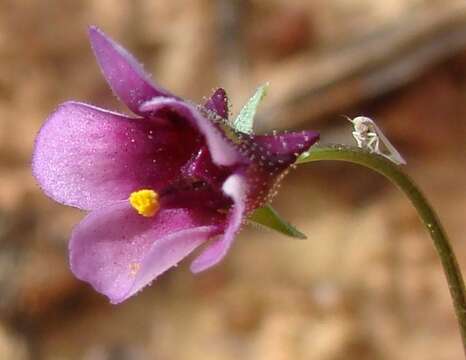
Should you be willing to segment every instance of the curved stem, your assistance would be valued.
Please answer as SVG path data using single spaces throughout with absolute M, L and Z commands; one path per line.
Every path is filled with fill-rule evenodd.
M 424 196 L 412 180 L 403 172 L 399 166 L 382 156 L 374 154 L 358 148 L 338 145 L 334 146 L 322 147 L 315 147 L 300 156 L 296 163 L 299 164 L 316 161 L 329 160 L 343 161 L 358 164 L 371 169 L 383 175 L 404 192 L 416 209 L 422 221 L 431 237 L 443 267 L 446 276 L 460 329 L 463 345 L 463 349 L 466 354 L 466 294 L 464 281 L 458 263 L 451 245 L 445 232 L 436 214 Z

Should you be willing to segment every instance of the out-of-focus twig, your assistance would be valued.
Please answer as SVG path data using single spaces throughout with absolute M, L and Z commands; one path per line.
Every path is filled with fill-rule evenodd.
M 394 89 L 414 79 L 428 67 L 466 48 L 466 2 L 462 1 L 456 5 L 441 9 L 424 9 L 401 18 L 397 22 L 375 34 L 358 39 L 350 45 L 320 56 L 308 54 L 292 61 L 273 72 L 268 78 L 273 87 L 262 115 L 265 120 L 257 123 L 269 128 L 279 128 L 281 124 L 296 126 L 312 118 L 332 113 L 366 99 L 375 97 Z

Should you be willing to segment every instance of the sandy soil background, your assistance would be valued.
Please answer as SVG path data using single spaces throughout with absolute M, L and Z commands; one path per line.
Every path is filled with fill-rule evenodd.
M 350 127 L 340 114 L 373 116 L 408 161 L 407 171 L 416 179 L 438 211 L 452 239 L 462 267 L 466 269 L 465 215 L 466 207 L 466 5 L 463 1 L 445 0 L 253 0 L 247 1 L 111 0 L 0 0 L 0 358 L 5 359 L 164 359 L 259 359 L 276 360 L 299 359 L 344 360 L 359 359 L 462 359 L 462 349 L 445 280 L 435 252 L 412 207 L 400 193 L 379 176 L 356 166 L 333 163 L 311 164 L 290 173 L 273 205 L 310 237 L 302 242 L 252 228 L 242 231 L 226 261 L 209 271 L 193 277 L 185 264 L 163 275 L 154 285 L 120 306 L 113 306 L 70 274 L 67 257 L 67 242 L 70 231 L 84 214 L 57 204 L 44 196 L 34 182 L 29 167 L 34 136 L 48 115 L 61 101 L 75 99 L 122 111 L 99 72 L 87 42 L 86 25 L 97 24 L 143 60 L 158 82 L 180 95 L 200 103 L 217 85 L 227 88 L 236 112 L 258 84 L 271 81 L 270 93 L 257 120 L 257 129 L 312 128 L 320 131 L 324 142 L 352 143 Z

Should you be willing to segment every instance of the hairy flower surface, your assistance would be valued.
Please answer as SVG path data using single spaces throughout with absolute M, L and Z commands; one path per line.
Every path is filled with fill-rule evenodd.
M 66 102 L 50 115 L 37 136 L 33 157 L 33 173 L 44 192 L 58 202 L 90 212 L 73 231 L 69 245 L 71 269 L 77 277 L 91 284 L 95 289 L 108 297 L 112 303 L 118 303 L 133 295 L 165 271 L 175 265 L 198 247 L 205 244 L 204 249 L 191 265 L 192 272 L 200 272 L 218 263 L 225 256 L 247 215 L 268 201 L 275 191 L 274 187 L 300 153 L 308 149 L 318 138 L 318 133 L 307 131 L 274 135 L 249 135 L 236 133 L 227 123 L 228 105 L 225 92 L 219 88 L 204 106 L 196 106 L 184 101 L 153 83 L 132 55 L 94 26 L 89 31 L 91 45 L 104 76 L 115 94 L 136 115 L 131 117 L 79 102 Z

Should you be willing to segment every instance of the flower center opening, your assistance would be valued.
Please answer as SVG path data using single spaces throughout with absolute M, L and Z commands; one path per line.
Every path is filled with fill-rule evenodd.
M 147 189 L 141 189 L 130 194 L 129 201 L 131 205 L 137 212 L 139 214 L 145 217 L 152 217 L 158 212 L 160 208 L 159 197 L 158 193 L 153 190 Z

